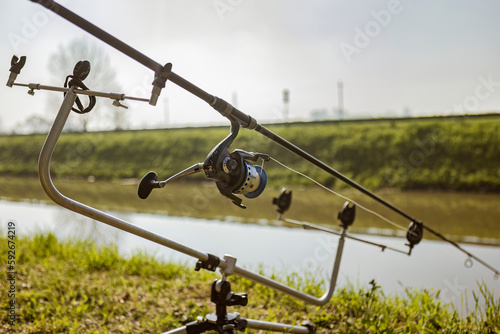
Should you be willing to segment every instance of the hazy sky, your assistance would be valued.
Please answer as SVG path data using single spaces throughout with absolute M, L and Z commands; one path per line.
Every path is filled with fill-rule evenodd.
M 290 119 L 309 119 L 312 110 L 325 110 L 331 114 L 337 106 L 337 82 L 342 79 L 344 86 L 344 106 L 349 117 L 403 115 L 405 111 L 415 115 L 474 113 L 500 110 L 500 2 L 493 0 L 470 1 L 456 0 L 323 1 L 247 0 L 108 0 L 63 0 L 62 4 L 160 63 L 172 62 L 174 72 L 211 93 L 232 102 L 235 95 L 238 108 L 261 122 L 282 120 L 282 92 L 285 87 L 290 90 Z M 124 93 L 149 98 L 153 76 L 151 71 L 61 18 L 48 13 L 43 7 L 28 0 L 11 1 L 0 15 L 1 55 L 0 62 L 6 83 L 12 54 L 27 55 L 28 61 L 17 81 L 60 85 L 64 78 L 55 83 L 47 69 L 51 54 L 74 38 L 87 37 L 89 42 L 96 42 L 109 54 Z M 157 107 L 130 102 L 129 116 L 134 127 L 172 126 L 224 123 L 224 119 L 204 102 L 170 83 L 163 92 Z M 34 97 L 27 95 L 25 89 L 1 87 L 0 131 L 8 132 L 32 114 L 55 117 L 56 110 L 47 110 L 47 95 L 59 93 L 37 92 Z M 165 111 L 168 97 L 168 118 Z

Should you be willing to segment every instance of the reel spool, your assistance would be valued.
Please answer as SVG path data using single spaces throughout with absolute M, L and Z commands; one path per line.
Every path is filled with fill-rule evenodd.
M 246 207 L 241 203 L 241 199 L 234 195 L 243 195 L 247 198 L 256 198 L 263 192 L 267 184 L 267 175 L 264 169 L 260 166 L 253 165 L 250 161 L 256 161 L 260 157 L 265 161 L 269 160 L 269 156 L 260 153 L 248 152 L 237 149 L 222 159 L 222 163 L 219 167 L 215 166 L 205 165 L 205 168 L 218 172 L 214 174 L 209 172 L 208 178 L 214 179 L 221 194 L 230 199 L 235 204 L 242 208 Z M 207 160 L 212 162 L 212 159 Z
M 249 163 L 245 161 L 244 166 L 246 170 L 245 180 L 239 189 L 237 189 L 232 193 L 238 194 L 242 194 L 248 198 L 255 198 L 259 196 L 264 190 L 266 186 L 267 182 L 267 175 L 264 169 L 260 166 L 256 166 Z

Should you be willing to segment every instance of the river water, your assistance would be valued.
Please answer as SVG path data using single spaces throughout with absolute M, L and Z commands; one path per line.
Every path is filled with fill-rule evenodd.
M 136 225 L 200 251 L 214 254 L 221 257 L 226 253 L 236 257 L 239 266 L 252 270 L 262 269 L 267 274 L 313 273 L 316 279 L 329 278 L 338 241 L 338 236 L 315 231 L 263 224 L 246 224 L 230 221 L 210 220 L 149 214 L 135 214 L 115 212 L 113 214 Z M 470 269 L 464 265 L 468 257 L 449 244 L 425 239 L 415 247 L 411 256 L 387 250 L 383 252 L 379 248 L 348 239 L 345 244 L 337 286 L 352 285 L 366 287 L 373 278 L 386 294 L 404 294 L 405 288 L 441 290 L 440 298 L 445 302 L 453 303 L 460 312 L 466 312 L 466 298 L 471 310 L 475 305 L 471 292 L 478 289 L 478 282 L 482 282 L 497 294 L 500 290 L 500 280 L 494 278 L 494 273 L 475 261 Z M 100 243 L 116 243 L 121 254 L 128 255 L 138 251 L 145 251 L 165 260 L 183 263 L 194 267 L 195 259 L 82 216 L 57 206 L 37 203 L 0 201 L 0 232 L 6 234 L 8 221 L 15 221 L 18 235 L 27 235 L 38 232 L 51 231 L 61 238 L 91 238 Z M 500 268 L 500 247 L 473 245 L 462 245 L 470 252 L 496 268 Z M 406 250 L 404 238 L 355 235 L 397 249 Z

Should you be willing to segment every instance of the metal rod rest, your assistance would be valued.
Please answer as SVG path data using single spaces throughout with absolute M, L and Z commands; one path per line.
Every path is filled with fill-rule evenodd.
M 50 174 L 50 163 L 55 147 L 69 115 L 72 106 L 76 98 L 75 88 L 73 86 L 67 93 L 47 137 L 40 154 L 38 168 L 40 181 L 44 190 L 51 199 L 56 203 L 70 210 L 143 238 L 206 262 L 209 258 L 208 254 L 201 252 L 189 247 L 141 228 L 130 223 L 71 199 L 65 196 L 59 192 L 53 183 Z M 332 295 L 335 287 L 338 275 L 346 230 L 344 228 L 339 242 L 329 287 L 323 296 L 319 298 L 302 292 L 266 277 L 236 266 L 234 273 L 242 277 L 256 282 L 312 304 L 319 305 L 323 305 L 328 302 Z M 227 263 L 222 259 L 220 259 L 219 268 L 223 269 L 227 267 Z

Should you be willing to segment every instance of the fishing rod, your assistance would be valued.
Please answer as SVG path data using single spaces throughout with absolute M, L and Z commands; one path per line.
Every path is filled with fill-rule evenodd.
M 221 98 L 210 94 L 173 72 L 171 63 L 162 65 L 103 30 L 52 0 L 29 0 L 38 3 L 86 31 L 102 41 L 154 71 L 155 77 L 152 83 L 153 87 L 149 104 L 155 106 L 161 93 L 161 89 L 165 87 L 167 80 L 175 84 L 191 93 L 206 102 L 223 116 L 226 117 L 230 116 L 238 121 L 242 127 L 256 131 L 320 168 L 335 177 L 411 221 L 421 224 L 423 224 L 415 218 L 339 172 L 312 155 L 298 147 L 266 128 L 249 115 L 242 112 Z
M 245 128 L 256 131 L 321 169 L 401 216 L 410 221 L 407 237 L 411 249 L 422 240 L 424 229 L 438 238 L 449 243 L 471 258 L 476 260 L 494 272 L 496 278 L 500 277 L 500 271 L 480 259 L 464 249 L 459 245 L 428 226 L 408 213 L 397 207 L 361 185 L 357 183 L 312 155 L 266 128 L 249 115 L 242 112 L 221 98 L 210 94 L 173 72 L 171 63 L 162 65 L 117 38 L 52 0 L 30 0 L 43 6 L 104 42 L 150 69 L 154 71 L 153 87 L 149 101 L 149 105 L 155 105 L 167 81 L 171 82 L 184 89 L 207 103 L 222 115 L 230 120 L 232 125 L 236 122 Z M 155 178 L 155 173 L 144 176 L 151 186 L 151 190 L 155 188 L 160 188 L 170 181 L 158 182 Z M 239 207 L 244 208 L 240 200 L 236 199 L 225 189 L 223 195 L 229 198 Z M 207 177 L 213 177 L 206 170 Z M 218 180 L 218 188 L 222 181 Z

